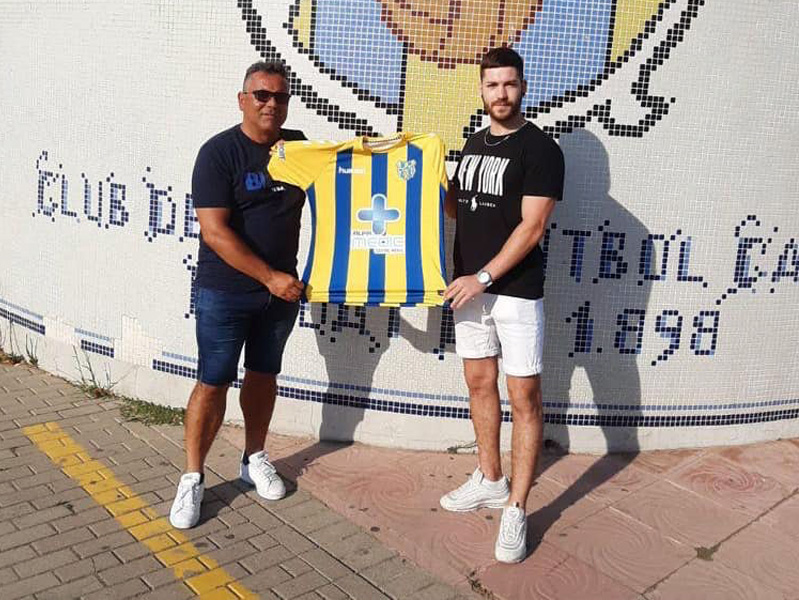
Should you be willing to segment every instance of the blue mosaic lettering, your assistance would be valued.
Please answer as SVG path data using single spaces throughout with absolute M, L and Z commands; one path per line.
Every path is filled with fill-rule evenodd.
M 628 263 L 623 260 L 622 252 L 625 246 L 626 233 L 620 232 L 615 232 L 603 231 L 600 259 L 599 272 L 599 277 L 603 279 L 621 279 L 623 275 L 627 273 Z
M 196 283 L 197 265 L 197 261 L 193 259 L 193 255 L 189 254 L 181 261 L 186 267 L 190 274 L 190 288 L 189 311 L 190 312 L 184 313 L 184 318 L 188 319 L 196 315 L 196 304 L 197 288 Z
M 687 236 L 680 244 L 677 280 L 681 282 L 702 282 L 705 289 L 708 285 L 702 276 L 689 274 L 690 268 L 690 259 L 692 244 L 692 236 Z
M 85 173 L 81 173 L 81 178 L 83 179 L 84 189 L 84 213 L 88 220 L 96 223 L 98 227 L 102 227 L 102 221 L 103 191 L 102 182 L 98 182 L 96 208 L 92 209 L 92 194 L 91 185 Z
M 447 347 L 455 345 L 455 340 L 454 319 L 452 311 L 448 306 L 442 306 L 439 310 L 440 318 L 439 341 L 439 346 L 433 350 L 434 354 L 438 355 L 439 360 L 443 360 Z
M 793 237 L 785 245 L 782 252 L 778 258 L 777 262 L 777 266 L 772 275 L 771 280 L 774 284 L 785 278 L 792 278 L 793 282 L 799 282 L 799 245 Z
M 300 304 L 299 316 L 298 323 L 300 327 L 316 329 L 319 335 L 323 336 L 327 333 L 324 327 L 328 322 L 327 316 L 328 310 L 328 303 L 323 303 L 319 304 L 320 312 L 319 322 L 313 322 L 310 318 L 310 303 L 304 300 Z
M 124 227 L 129 221 L 130 216 L 129 212 L 124 205 L 126 200 L 126 185 L 112 181 L 114 177 L 113 171 L 105 180 L 109 185 L 109 212 L 107 228 L 109 224 L 120 227 Z
M 706 356 L 711 356 L 715 354 L 717 344 L 720 313 L 718 310 L 702 310 L 693 320 L 694 331 L 691 338 L 691 349 L 695 355 Z M 707 319 L 711 319 L 711 325 L 706 325 Z M 709 338 L 709 342 L 704 342 Z
M 148 230 L 143 233 L 150 243 L 156 238 L 158 234 L 167 235 L 174 235 L 176 227 L 176 219 L 177 207 L 171 196 L 172 188 L 170 185 L 165 189 L 156 188 L 154 183 L 147 181 L 147 175 L 142 177 L 142 182 L 145 183 L 149 193 L 149 203 Z M 168 205 L 169 216 L 165 219 L 164 212 L 164 204 Z M 145 172 L 150 173 L 152 168 L 147 167 Z
M 183 241 L 185 239 L 195 239 L 199 237 L 200 232 L 199 223 L 194 210 L 192 194 L 186 194 L 185 197 L 184 208 L 185 206 L 184 219 L 183 234 L 179 241 Z
M 569 274 L 577 283 L 581 281 L 583 261 L 584 257 L 586 238 L 591 237 L 591 231 L 571 230 L 566 229 L 561 233 L 565 236 L 573 236 L 572 244 Z
M 645 321 L 645 309 L 623 309 L 623 312 L 617 316 L 617 324 L 619 327 L 615 335 L 614 347 L 618 349 L 620 354 L 640 354 L 642 346 Z M 633 336 L 635 341 L 633 347 L 628 347 L 628 339 Z
M 72 217 L 79 221 L 79 219 L 76 211 L 69 210 L 68 201 L 68 180 L 62 173 L 61 178 L 61 213 L 63 216 Z
M 594 320 L 590 315 L 591 310 L 589 301 L 586 302 L 564 320 L 567 323 L 571 323 L 575 319 L 576 323 L 573 351 L 569 352 L 568 356 L 571 357 L 578 353 L 590 353 L 592 348 L 594 327 Z M 597 352 L 601 353 L 601 348 L 597 348 Z
M 662 281 L 666 279 L 667 275 L 667 269 L 670 245 L 670 240 L 663 234 L 649 234 L 641 243 L 641 251 L 639 263 L 639 274 L 643 276 L 643 280 L 648 281 Z M 660 246 L 660 264 L 658 269 L 655 265 L 658 252 L 658 246 Z M 660 245 L 655 242 L 662 242 Z
M 58 203 L 54 198 L 49 188 L 56 183 L 57 177 L 52 171 L 44 170 L 42 162 L 48 159 L 48 152 L 43 150 L 36 162 L 36 166 L 38 173 L 37 206 L 37 213 L 50 217 L 53 222 L 55 221 L 54 215 L 58 207 Z
M 663 338 L 669 340 L 669 346 L 665 349 L 657 356 L 656 360 L 652 361 L 652 366 L 656 366 L 658 362 L 665 361 L 679 349 L 680 345 L 682 330 L 683 318 L 677 310 L 664 310 L 656 318 L 655 331 Z

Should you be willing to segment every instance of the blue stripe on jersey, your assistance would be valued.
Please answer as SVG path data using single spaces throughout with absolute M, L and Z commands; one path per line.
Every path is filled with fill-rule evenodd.
M 331 276 L 329 286 L 329 303 L 343 303 L 346 298 L 346 289 L 349 263 L 351 204 L 351 184 L 352 148 L 337 153 L 336 161 L 335 192 L 336 203 L 334 255 Z
M 440 185 L 439 217 L 439 241 L 440 265 L 442 280 L 447 283 L 446 268 L 445 251 L 444 247 L 445 233 L 444 227 L 445 227 L 445 207 L 446 190 L 443 185 Z
M 407 297 L 406 302 L 410 304 L 424 302 L 424 283 L 421 252 L 421 213 L 423 166 L 422 150 L 414 145 L 409 143 L 407 154 L 408 161 L 415 161 L 416 167 L 416 174 L 407 182 L 406 205 L 406 281 Z
M 367 305 L 377 305 L 385 301 L 385 255 L 371 250 L 369 258 L 368 291 Z M 371 162 L 371 173 L 372 177 L 371 186 L 372 198 L 377 194 L 387 195 L 388 158 L 386 154 L 373 154 Z
M 315 257 L 315 237 L 317 229 L 316 198 L 315 186 L 313 184 L 307 189 L 306 194 L 311 216 L 311 240 L 305 269 L 303 274 L 302 281 L 307 285 L 311 277 L 313 261 Z

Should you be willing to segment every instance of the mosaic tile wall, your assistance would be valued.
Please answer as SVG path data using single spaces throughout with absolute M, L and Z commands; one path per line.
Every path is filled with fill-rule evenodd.
M 198 230 L 190 192 L 190 175 L 197 150 L 206 139 L 240 120 L 235 98 L 246 66 L 258 59 L 282 59 L 291 67 L 292 98 L 287 126 L 303 129 L 309 138 L 340 139 L 399 131 L 436 132 L 446 141 L 450 170 L 466 137 L 488 123 L 478 94 L 479 58 L 487 47 L 508 43 L 524 56 L 529 90 L 522 106 L 527 116 L 559 141 L 567 161 L 567 185 L 542 244 L 547 256 L 545 398 L 548 432 L 575 448 L 652 447 L 736 442 L 799 434 L 799 214 L 796 209 L 799 76 L 798 4 L 793 0 L 750 3 L 709 0 L 256 0 L 101 2 L 1 2 L 0 53 L 5 63 L 0 90 L 0 335 L 4 349 L 36 355 L 45 368 L 78 379 L 91 370 L 124 392 L 182 406 L 196 371 L 193 304 Z M 287 348 L 277 422 L 286 430 L 420 447 L 468 435 L 468 404 L 449 311 L 438 309 L 371 309 L 306 304 Z M 299 266 L 309 243 L 306 213 Z

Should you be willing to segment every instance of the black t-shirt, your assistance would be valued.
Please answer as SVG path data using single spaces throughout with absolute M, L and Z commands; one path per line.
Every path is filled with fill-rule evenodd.
M 237 125 L 214 136 L 201 147 L 196 160 L 192 180 L 192 195 L 195 208 L 230 208 L 229 226 L 254 253 L 275 269 L 296 275 L 301 213 L 305 194 L 297 188 L 272 181 L 266 170 L 271 145 L 258 144 L 245 135 Z M 197 286 L 227 291 L 245 292 L 264 290 L 262 284 L 225 263 L 200 237 L 200 244 L 196 280 Z M 307 139 L 301 131 L 283 129 L 280 136 L 286 141 Z
M 453 180 L 457 196 L 457 222 L 454 252 L 455 277 L 473 274 L 480 270 L 496 255 L 521 221 L 521 200 L 524 195 L 562 198 L 565 161 L 559 146 L 533 123 L 528 122 L 518 130 L 506 136 L 494 136 L 486 129 L 477 132 L 468 139 L 462 152 Z M 542 252 L 538 244 L 523 260 L 487 289 L 488 293 L 532 299 L 543 298 L 544 277 Z

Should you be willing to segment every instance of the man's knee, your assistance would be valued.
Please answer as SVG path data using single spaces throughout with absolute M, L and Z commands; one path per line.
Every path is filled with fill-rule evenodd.
M 229 384 L 215 385 L 205 383 L 201 381 L 197 381 L 191 397 L 204 402 L 214 402 L 216 403 L 225 401 Z
M 249 388 L 254 388 L 265 391 L 274 390 L 276 387 L 276 375 L 273 373 L 260 372 L 248 369 L 247 369 L 244 376 L 243 385 Z
M 526 377 L 517 377 L 507 376 L 508 393 L 514 418 L 539 418 L 543 415 L 542 397 L 541 392 L 540 375 Z
M 485 358 L 478 361 L 470 362 L 466 365 L 465 372 L 465 380 L 471 396 L 495 393 L 497 389 L 497 382 L 498 372 L 495 364 Z
M 467 381 L 467 385 L 471 397 L 482 397 L 492 395 L 496 392 L 497 389 L 496 380 L 491 380 L 487 378 L 481 378 Z

